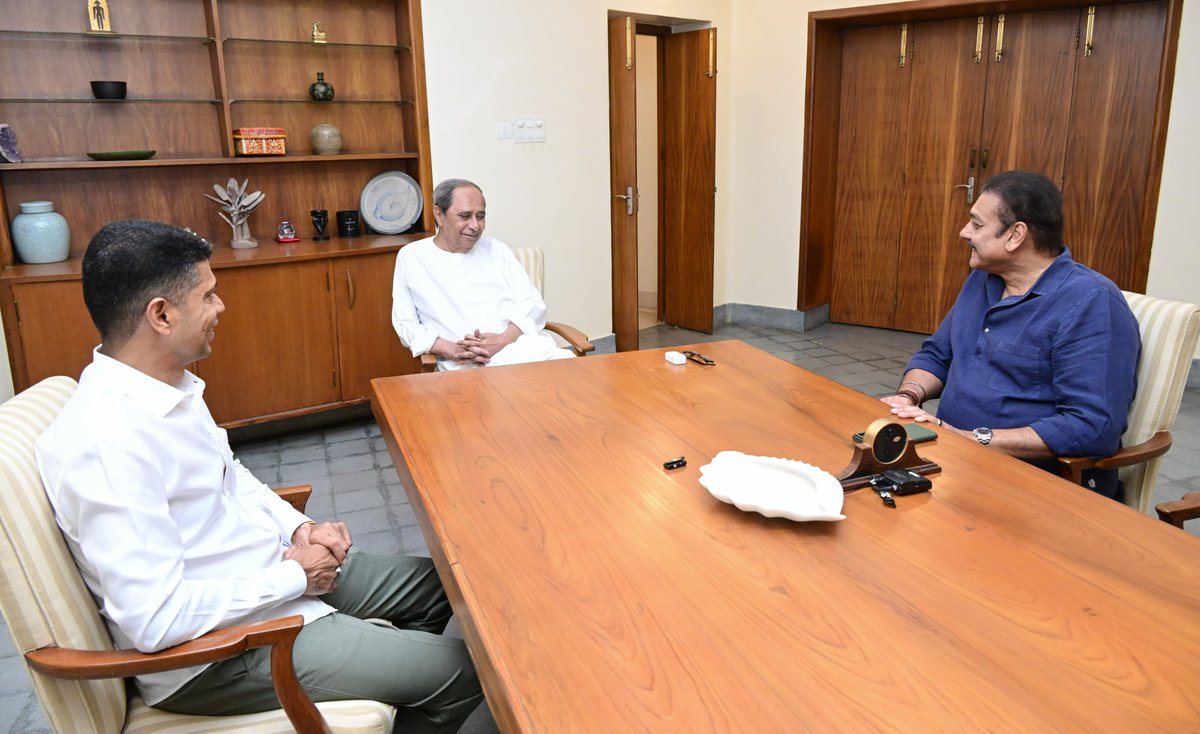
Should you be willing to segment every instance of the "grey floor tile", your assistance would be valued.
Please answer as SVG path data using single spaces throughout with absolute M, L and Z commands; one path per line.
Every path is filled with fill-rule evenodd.
M 321 444 L 282 448 L 280 454 L 280 463 L 284 465 L 300 464 L 308 462 L 319 461 L 324 461 L 326 458 L 326 453 L 325 446 Z
M 329 465 L 324 459 L 316 461 L 309 461 L 297 464 L 281 464 L 280 469 L 280 481 L 287 483 L 293 483 L 297 482 L 308 483 L 319 477 L 330 477 Z
M 331 478 L 334 486 L 338 492 L 349 492 L 369 488 L 377 488 L 385 484 L 381 478 L 379 470 L 371 468 L 347 473 L 340 473 Z
M 362 471 L 376 468 L 374 456 L 370 453 L 332 458 L 329 461 L 329 470 L 330 476 L 335 476 L 346 473 Z
M 372 453 L 372 439 L 364 437 L 359 439 L 354 439 L 337 443 L 327 445 L 327 454 L 330 459 L 349 456 Z
M 336 511 L 339 515 L 360 510 L 385 508 L 388 504 L 385 495 L 380 488 L 372 488 L 349 492 L 335 492 L 333 503 Z

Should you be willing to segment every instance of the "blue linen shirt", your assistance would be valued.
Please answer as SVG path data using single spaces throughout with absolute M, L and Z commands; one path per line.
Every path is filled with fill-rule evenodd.
M 1101 457 L 1116 452 L 1127 425 L 1127 413 L 1136 388 L 1136 369 L 1141 350 L 1138 324 L 1120 290 L 1107 278 L 1075 261 L 1066 249 L 1049 266 L 1026 295 L 1002 298 L 1005 282 L 998 276 L 977 270 L 970 273 L 952 309 L 907 366 L 935 374 L 944 384 L 937 416 L 959 429 L 1032 427 L 1055 455 Z

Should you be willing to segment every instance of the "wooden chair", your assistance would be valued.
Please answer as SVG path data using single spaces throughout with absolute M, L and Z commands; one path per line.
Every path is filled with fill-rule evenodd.
M 49 377 L 0 406 L 0 595 L 0 605 L 14 639 L 27 664 L 32 683 L 54 731 L 68 733 L 125 733 L 217 731 L 258 732 L 392 732 L 395 708 L 375 701 L 338 701 L 314 705 L 297 680 L 292 663 L 292 645 L 303 624 L 303 617 L 295 616 L 223 629 L 158 653 L 146 654 L 133 650 L 114 650 L 110 634 L 59 530 L 36 465 L 33 442 L 47 428 L 75 390 L 76 383 L 68 377 Z M 272 646 L 271 671 L 283 710 L 248 715 L 215 717 L 178 715 L 149 708 L 135 695 L 127 695 L 125 677 L 212 662 L 236 656 L 250 648 Z M 311 488 L 304 487 L 278 491 L 301 510 Z
M 544 251 L 538 247 L 526 247 L 524 248 L 513 248 L 513 253 L 529 275 L 530 279 L 539 292 L 544 294 Z M 594 350 L 594 346 L 581 331 L 565 324 L 547 321 L 545 329 L 563 338 L 577 355 L 581 357 Z M 426 353 L 420 356 L 421 372 L 432 372 L 436 370 L 437 359 L 434 355 Z
M 1098 459 L 1075 457 L 1059 457 L 1060 475 L 1076 483 L 1082 483 L 1082 471 L 1092 468 L 1119 468 L 1119 477 L 1124 484 L 1125 504 L 1144 513 L 1149 511 L 1161 459 L 1172 444 L 1171 430 L 1175 421 L 1200 332 L 1200 307 L 1190 303 L 1174 302 L 1129 292 L 1123 293 L 1139 324 L 1142 349 L 1137 374 L 1137 393 L 1129 409 L 1127 430 L 1123 436 L 1124 447 L 1111 456 Z
M 1185 522 L 1193 519 L 1200 518 L 1200 491 L 1194 491 L 1184 495 L 1181 499 L 1157 504 L 1155 509 L 1159 519 L 1170 524 L 1182 529 Z

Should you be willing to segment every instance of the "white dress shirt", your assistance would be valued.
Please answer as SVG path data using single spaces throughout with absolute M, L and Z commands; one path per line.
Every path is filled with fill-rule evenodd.
M 454 253 L 443 250 L 430 238 L 406 245 L 398 251 L 394 275 L 392 319 L 393 325 L 402 342 L 417 356 L 430 352 L 438 336 L 454 343 L 478 329 L 487 333 L 501 333 L 514 323 L 522 333 L 517 340 L 501 349 L 490 361 L 491 366 L 572 357 L 571 351 L 559 348 L 551 335 L 544 331 L 546 307 L 541 295 L 507 245 L 493 238 L 481 237 L 469 252 Z M 474 366 L 440 359 L 438 369 L 451 370 Z
M 152 652 L 188 641 L 214 629 L 300 613 L 307 623 L 334 611 L 318 598 L 303 596 L 308 583 L 300 563 L 281 559 L 295 528 L 308 520 L 250 474 L 233 456 L 225 432 L 216 425 L 202 399 L 204 382 L 187 371 L 179 385 L 168 385 L 95 350 L 72 398 L 35 446 L 39 468 L 59 526 L 118 646 Z M 138 684 L 148 705 L 161 701 L 202 670 L 203 666 L 138 677 Z

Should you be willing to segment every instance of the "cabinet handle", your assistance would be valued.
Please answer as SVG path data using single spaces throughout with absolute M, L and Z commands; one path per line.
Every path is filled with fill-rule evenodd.
M 980 168 L 982 169 L 987 168 L 987 161 L 988 157 L 989 149 L 985 147 L 982 150 L 980 160 Z
M 351 310 L 354 308 L 356 300 L 356 293 L 354 284 L 351 273 L 348 269 L 346 272 L 346 280 L 348 292 L 348 309 Z

